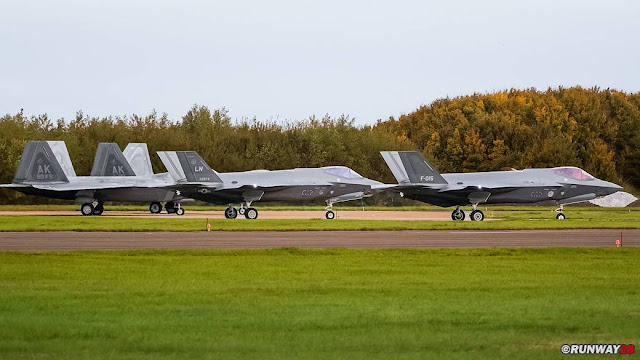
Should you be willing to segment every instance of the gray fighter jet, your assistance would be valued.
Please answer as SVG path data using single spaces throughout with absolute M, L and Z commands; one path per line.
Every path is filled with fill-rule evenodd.
M 214 204 L 224 205 L 230 204 L 224 213 L 227 219 L 237 218 L 238 214 L 243 215 L 248 219 L 257 219 L 258 211 L 250 205 L 257 201 L 292 201 L 324 199 L 327 205 L 325 217 L 332 220 L 336 217 L 331 205 L 335 203 L 363 198 L 395 185 L 387 185 L 363 177 L 351 169 L 341 166 L 332 166 L 317 168 L 301 168 L 286 170 L 259 170 L 242 172 L 218 173 L 210 168 L 195 151 L 164 151 L 157 153 L 177 184 L 171 187 L 178 190 L 186 197 Z M 240 203 L 240 208 L 236 209 L 233 205 Z
M 142 179 L 149 179 L 158 180 L 166 184 L 173 184 L 174 182 L 172 178 L 168 172 L 162 173 L 154 174 L 148 149 L 147 144 L 143 143 L 129 143 L 124 150 L 123 155 L 135 173 L 136 176 Z M 149 209 L 150 213 L 155 214 L 161 213 L 163 208 L 169 213 L 184 214 L 184 209 L 180 211 L 182 203 L 193 201 L 192 199 L 188 199 L 181 196 L 179 192 L 175 193 L 173 197 L 167 196 L 167 192 L 158 192 L 156 197 L 149 197 L 153 200 L 150 204 Z
M 563 167 L 487 172 L 439 174 L 418 151 L 383 151 L 382 156 L 398 181 L 397 191 L 404 197 L 443 207 L 457 206 L 451 216 L 453 220 L 465 220 L 465 213 L 459 207 L 471 204 L 473 210 L 470 215 L 471 220 L 478 221 L 484 220 L 484 213 L 476 207 L 480 204 L 521 203 L 535 203 L 547 200 L 554 200 L 559 206 L 556 219 L 565 219 L 563 205 L 587 201 L 619 191 L 623 188 L 610 182 L 597 179 L 580 168 L 567 166 Z
M 171 202 L 183 199 L 178 192 L 167 186 L 174 184 L 172 180 L 166 176 L 153 177 L 137 176 L 116 144 L 104 143 L 99 145 L 94 162 L 91 176 L 76 176 L 76 175 L 64 141 L 29 141 L 24 150 L 13 183 L 0 186 L 13 189 L 28 195 L 33 195 L 52 198 L 71 200 L 81 203 L 81 214 L 86 215 L 101 215 L 104 209 L 103 203 L 107 201 L 126 202 L 155 202 L 164 201 Z M 174 212 L 179 215 L 185 214 L 178 202 Z

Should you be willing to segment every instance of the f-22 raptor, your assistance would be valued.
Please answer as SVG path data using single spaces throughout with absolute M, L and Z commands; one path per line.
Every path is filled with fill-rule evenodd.
M 240 214 L 249 219 L 256 219 L 259 211 L 250 205 L 257 201 L 294 201 L 324 199 L 327 205 L 325 216 L 328 219 L 335 219 L 335 214 L 331 207 L 335 203 L 359 199 L 370 196 L 395 185 L 387 185 L 364 177 L 344 166 L 332 166 L 316 168 L 300 168 L 285 170 L 258 170 L 241 172 L 217 173 L 194 151 L 160 151 L 158 155 L 176 183 L 170 187 L 178 190 L 186 197 L 210 203 L 222 205 L 229 204 L 224 214 L 227 219 L 234 219 Z M 239 203 L 241 207 L 237 209 L 232 205 Z
M 558 205 L 556 219 L 565 219 L 563 205 L 587 201 L 614 193 L 623 188 L 616 184 L 598 179 L 579 168 L 570 166 L 506 171 L 440 174 L 434 168 L 418 151 L 383 151 L 381 154 L 399 183 L 396 189 L 404 197 L 443 207 L 457 206 L 451 215 L 452 220 L 465 220 L 465 213 L 459 206 L 471 205 L 473 209 L 470 215 L 471 221 L 484 221 L 484 213 L 476 207 L 480 204 L 535 203 L 553 199 Z
M 154 206 L 158 207 L 162 201 L 176 205 L 174 212 L 179 215 L 185 214 L 178 202 L 183 199 L 177 191 L 169 188 L 173 181 L 168 175 L 137 176 L 116 143 L 101 143 L 98 148 L 90 176 L 77 176 L 74 169 L 65 144 L 61 141 L 29 141 L 24 150 L 12 184 L 0 185 L 5 188 L 10 188 L 25 194 L 59 199 L 74 200 L 81 204 L 80 208 L 82 215 L 102 215 L 105 201 L 126 202 L 151 202 L 150 210 L 154 213 Z M 141 152 L 135 152 L 139 147 L 133 146 L 130 151 L 131 159 L 145 162 L 144 156 L 140 159 Z M 159 213 L 162 207 L 156 209 Z

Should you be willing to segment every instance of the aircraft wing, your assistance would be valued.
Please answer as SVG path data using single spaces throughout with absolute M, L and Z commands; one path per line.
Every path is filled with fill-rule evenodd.
M 472 192 L 483 191 L 495 193 L 511 191 L 516 189 L 520 187 L 514 187 L 512 184 L 508 185 L 503 185 L 497 184 L 489 186 L 470 185 L 458 184 L 448 184 L 439 189 L 439 192 L 459 192 L 463 193 Z
M 29 187 L 32 185 L 18 184 L 0 184 L 0 188 L 24 188 Z
M 124 182 L 120 183 L 116 182 L 102 182 L 98 183 L 85 182 L 76 184 L 75 183 L 55 184 L 33 184 L 28 186 L 38 189 L 54 191 L 70 191 L 93 190 L 113 189 L 124 188 L 164 188 L 166 185 L 155 183 L 148 183 L 140 182 L 132 183 Z

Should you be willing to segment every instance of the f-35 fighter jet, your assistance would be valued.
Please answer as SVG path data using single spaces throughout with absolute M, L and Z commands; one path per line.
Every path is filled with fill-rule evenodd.
M 15 176 L 12 184 L 0 185 L 1 187 L 10 188 L 26 194 L 59 199 L 72 200 L 81 203 L 81 214 L 86 215 L 101 215 L 104 210 L 103 202 L 107 201 L 126 202 L 155 202 L 164 201 L 171 202 L 183 199 L 178 192 L 167 187 L 174 181 L 167 177 L 151 177 L 137 176 L 116 144 L 106 143 L 100 143 L 92 169 L 91 176 L 77 176 L 74 169 L 65 144 L 61 141 L 29 141 L 24 150 Z M 184 214 L 184 210 L 178 204 L 174 213 L 180 215 Z
M 230 204 L 224 214 L 227 219 L 237 218 L 238 214 L 243 215 L 248 219 L 256 219 L 259 211 L 250 205 L 257 201 L 291 201 L 325 199 L 327 205 L 325 217 L 334 220 L 335 214 L 331 207 L 335 203 L 363 198 L 396 185 L 387 185 L 363 177 L 351 169 L 341 166 L 333 166 L 317 168 L 299 168 L 287 170 L 260 170 L 241 172 L 219 173 L 211 169 L 197 153 L 192 151 L 162 151 L 157 153 L 177 184 L 171 187 L 178 190 L 186 197 L 218 205 Z M 236 209 L 233 204 L 241 203 L 240 208 Z
M 399 183 L 396 189 L 404 197 L 443 207 L 457 206 L 451 215 L 453 220 L 465 220 L 465 213 L 459 207 L 471 204 L 473 210 L 470 215 L 471 220 L 478 221 L 484 220 L 484 213 L 476 207 L 480 204 L 520 203 L 535 203 L 547 200 L 554 200 L 559 206 L 556 219 L 565 219 L 563 205 L 587 201 L 619 191 L 623 188 L 610 182 L 597 179 L 580 168 L 567 166 L 552 168 L 529 169 L 508 171 L 439 174 L 418 151 L 385 151 L 381 154 Z

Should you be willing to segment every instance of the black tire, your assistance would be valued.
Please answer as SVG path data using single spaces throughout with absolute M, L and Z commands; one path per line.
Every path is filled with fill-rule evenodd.
M 85 203 L 81 205 L 81 209 L 80 209 L 83 216 L 89 216 L 93 215 L 94 211 L 95 210 L 93 205 L 90 203 Z
M 158 202 L 152 202 L 149 207 L 149 209 L 150 213 L 154 214 L 158 214 L 161 213 L 162 209 L 162 205 Z
M 257 209 L 250 207 L 251 208 L 247 208 L 245 212 L 245 218 L 253 220 L 258 218 L 258 213 Z
M 565 220 L 566 218 L 566 217 L 563 213 L 559 213 L 556 215 L 556 219 L 559 220 Z
M 168 214 L 171 214 L 176 212 L 176 208 L 174 203 L 172 202 L 167 202 L 165 205 L 165 209 Z
M 99 203 L 94 209 L 93 214 L 91 215 L 95 215 L 99 216 L 102 215 L 104 211 L 104 207 L 102 203 Z
M 484 213 L 480 210 L 475 210 L 470 213 L 470 219 L 473 221 L 483 221 L 484 219 Z
M 335 214 L 332 210 L 328 210 L 325 215 L 326 219 L 333 220 L 331 219 L 335 219 Z
M 180 207 L 181 208 L 177 208 L 175 212 L 177 214 L 175 215 L 181 216 L 185 214 L 185 212 L 184 208 Z
M 465 217 L 465 214 L 463 210 L 462 210 L 456 209 L 458 210 L 454 210 L 451 215 L 452 220 L 457 221 L 464 221 Z
M 238 209 L 238 214 L 241 215 L 245 215 L 246 209 L 247 208 L 242 207 Z
M 233 219 L 237 218 L 238 214 L 238 211 L 233 207 L 229 206 L 224 212 L 225 218 L 229 219 Z

